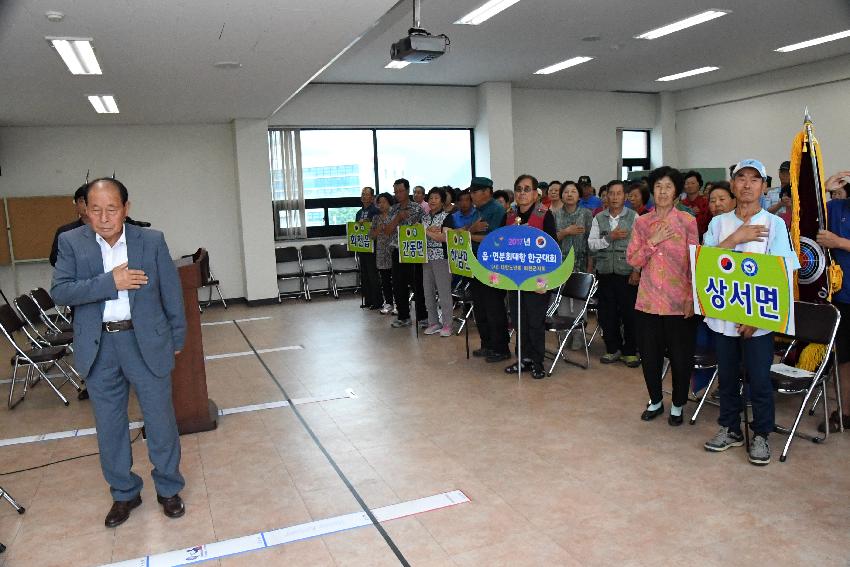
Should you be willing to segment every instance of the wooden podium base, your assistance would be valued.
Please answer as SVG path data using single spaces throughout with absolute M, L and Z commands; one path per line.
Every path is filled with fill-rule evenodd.
M 217 428 L 217 421 L 219 409 L 213 400 L 208 399 L 208 416 L 204 416 L 195 419 L 185 418 L 178 420 L 178 430 L 180 435 L 195 433 L 213 430 Z

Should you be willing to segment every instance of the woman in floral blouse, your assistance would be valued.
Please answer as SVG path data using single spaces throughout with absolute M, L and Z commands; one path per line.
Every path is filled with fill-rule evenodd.
M 391 236 L 387 235 L 385 229 L 390 223 L 389 210 L 393 203 L 393 197 L 387 192 L 379 194 L 375 202 L 380 212 L 372 220 L 370 235 L 375 241 L 375 248 L 376 264 L 380 275 L 382 292 L 384 300 L 383 306 L 380 312 L 387 315 L 393 311 L 392 264 L 392 256 L 393 250 L 390 245 Z
M 443 209 L 447 196 L 444 188 L 434 187 L 428 192 L 428 203 L 431 212 L 440 211 L 435 214 L 426 213 L 423 217 L 427 240 L 427 263 L 423 264 L 423 284 L 425 300 L 428 316 L 428 326 L 424 332 L 425 336 L 439 333 L 443 337 L 452 336 L 452 324 L 453 302 L 451 287 L 452 276 L 450 272 L 447 258 L 445 229 L 453 228 L 452 216 Z M 440 310 L 442 314 L 442 325 L 440 321 L 440 314 L 437 307 L 436 294 L 439 294 Z
M 668 423 L 675 427 L 683 423 L 682 411 L 687 399 L 694 358 L 695 340 L 695 323 L 688 246 L 698 244 L 697 222 L 693 216 L 674 207 L 675 198 L 683 191 L 684 178 L 678 170 L 665 166 L 651 172 L 649 182 L 655 202 L 655 209 L 639 217 L 634 224 L 631 241 L 627 250 L 627 261 L 634 268 L 642 271 L 635 307 L 637 334 L 643 372 L 650 398 L 649 405 L 640 417 L 646 422 L 664 413 L 662 386 L 662 365 L 665 355 L 670 358 L 673 384 L 672 403 Z

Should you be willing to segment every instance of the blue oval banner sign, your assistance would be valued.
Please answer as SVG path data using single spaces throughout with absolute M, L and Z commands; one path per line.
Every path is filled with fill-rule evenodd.
M 477 262 L 487 273 L 488 281 L 477 277 L 489 285 L 506 289 L 548 289 L 563 282 L 555 283 L 554 273 L 564 271 L 562 253 L 556 240 L 541 230 L 525 225 L 513 225 L 500 228 L 486 236 L 478 249 Z M 503 280 L 511 280 L 512 286 Z M 573 269 L 570 264 L 567 274 Z

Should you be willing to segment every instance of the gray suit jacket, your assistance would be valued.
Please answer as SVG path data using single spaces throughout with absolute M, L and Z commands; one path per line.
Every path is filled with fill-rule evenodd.
M 184 347 L 186 324 L 179 278 L 162 233 L 124 223 L 129 269 L 143 269 L 148 278 L 148 283 L 137 290 L 129 290 L 128 294 L 136 337 L 144 362 L 155 375 L 166 377 L 174 367 L 174 352 Z M 74 305 L 74 349 L 75 367 L 83 376 L 88 374 L 98 352 L 102 328 L 102 317 L 106 300 L 117 300 L 118 294 L 111 271 L 104 272 L 101 251 L 91 227 L 86 225 L 60 235 L 58 256 L 50 294 L 58 305 Z

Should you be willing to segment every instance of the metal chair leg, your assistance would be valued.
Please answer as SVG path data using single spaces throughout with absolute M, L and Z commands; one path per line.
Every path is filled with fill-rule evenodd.
M 833 350 L 833 364 L 834 380 L 836 395 L 837 406 L 839 417 L 839 431 L 843 433 L 845 428 L 843 417 L 844 416 L 842 399 L 841 394 L 840 379 L 840 375 L 838 366 L 837 353 Z
M 797 428 L 804 412 L 809 402 L 813 389 L 809 389 L 806 393 L 799 409 L 793 425 L 789 430 L 777 427 L 776 429 L 781 432 L 787 432 L 788 438 L 785 444 L 780 458 L 780 462 L 784 462 L 787 458 L 787 454 L 796 433 Z M 808 438 L 817 443 L 826 439 L 826 435 L 828 435 L 828 403 L 824 396 L 824 410 L 827 427 L 825 428 L 827 431 L 823 437 L 816 437 L 804 436 Z M 819 387 L 823 388 L 822 380 Z
M 581 328 L 582 334 L 583 342 L 586 358 L 586 364 L 587 364 L 586 368 L 589 369 L 591 365 L 589 354 L 589 346 L 590 340 L 588 342 L 584 324 Z M 591 340 L 592 342 L 592 337 Z
M 223 305 L 225 309 L 227 309 L 227 305 L 225 299 L 224 299 L 220 289 L 220 286 L 218 284 L 215 286 L 221 302 Z
M 695 424 L 697 418 L 707 399 L 710 394 L 711 389 L 717 379 L 718 375 L 718 371 L 716 368 L 715 371 L 712 375 L 711 379 L 706 387 L 704 392 L 696 409 L 690 419 L 690 423 L 691 425 Z
M 37 364 L 31 364 L 32 367 L 37 376 L 45 381 L 53 391 L 60 399 L 66 407 L 70 404 L 65 397 L 59 390 L 49 377 L 39 368 Z M 78 391 L 80 386 L 77 386 Z
M 17 401 L 13 403 L 14 392 L 15 384 L 17 380 L 17 374 L 19 367 L 19 363 L 17 359 L 16 360 L 14 366 L 12 378 L 11 379 L 9 396 L 8 401 L 8 408 L 13 409 L 23 400 L 26 394 L 28 388 L 29 382 L 29 376 L 27 376 L 24 381 L 24 390 L 22 395 Z
M 809 409 L 808 414 L 811 416 L 813 416 L 820 401 L 823 394 L 823 392 L 819 390 L 814 400 Z
M 565 347 L 567 342 L 571 336 L 571 332 L 568 332 L 560 343 L 559 349 L 554 357 L 553 363 L 547 375 L 551 376 L 557 363 L 559 358 L 560 358 Z
M 18 503 L 1 485 L 0 487 L 0 496 L 4 499 L 20 514 L 25 513 L 25 508 Z

